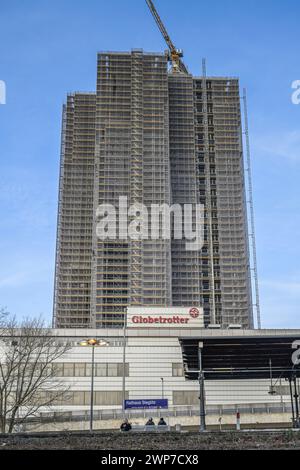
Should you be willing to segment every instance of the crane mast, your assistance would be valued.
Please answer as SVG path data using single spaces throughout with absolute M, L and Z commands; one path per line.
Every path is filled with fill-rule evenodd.
M 183 56 L 183 51 L 176 48 L 171 39 L 152 1 L 153 0 L 145 0 L 153 16 L 168 47 L 170 52 L 169 55 L 169 59 L 172 64 L 172 72 L 182 72 L 188 75 L 188 71 L 181 59 Z

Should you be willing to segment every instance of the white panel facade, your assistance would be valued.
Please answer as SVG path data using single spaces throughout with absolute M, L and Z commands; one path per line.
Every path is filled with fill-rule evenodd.
M 232 331 L 226 330 L 212 331 L 204 329 L 182 331 L 180 327 L 176 329 L 127 329 L 126 334 L 125 363 L 125 390 L 127 399 L 159 399 L 163 396 L 169 400 L 169 406 L 197 406 L 199 385 L 197 381 L 187 381 L 184 376 L 174 376 L 173 366 L 177 365 L 182 374 L 183 363 L 181 346 L 179 341 L 180 337 L 199 337 L 203 338 L 237 336 L 249 335 L 254 337 L 267 333 L 262 330 L 242 331 Z M 57 362 L 63 364 L 64 370 L 69 370 L 64 366 L 74 364 L 71 368 L 74 374 L 68 377 L 62 376 L 64 383 L 70 385 L 70 392 L 76 393 L 76 400 L 83 402 L 69 403 L 54 407 L 52 411 L 88 411 L 90 406 L 88 394 L 91 389 L 91 366 L 92 348 L 78 345 L 84 339 L 92 338 L 105 339 L 109 342 L 109 346 L 95 348 L 95 368 L 94 391 L 99 394 L 94 406 L 95 410 L 122 409 L 123 385 L 123 346 L 124 330 L 96 330 L 53 330 L 53 334 L 58 340 L 71 342 L 72 346 L 69 352 Z M 230 406 L 242 405 L 289 402 L 288 394 L 272 396 L 269 393 L 270 381 L 245 380 L 243 381 L 206 381 L 205 385 L 207 405 Z M 81 369 L 84 363 L 85 376 L 79 377 L 75 376 Z M 98 404 L 97 400 L 110 400 L 117 403 Z M 285 335 L 287 331 L 279 331 L 273 330 L 272 334 Z M 99 370 L 108 372 L 105 376 L 99 376 Z M 186 402 L 180 402 L 183 396 Z M 174 403 L 174 395 L 178 401 Z M 286 384 L 276 383 L 277 386 Z M 117 375 L 112 377 L 111 372 Z

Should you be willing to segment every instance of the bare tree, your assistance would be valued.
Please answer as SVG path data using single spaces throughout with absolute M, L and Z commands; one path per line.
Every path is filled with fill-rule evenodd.
M 55 362 L 70 350 L 70 345 L 54 337 L 51 329 L 46 327 L 42 319 L 27 319 L 18 324 L 15 318 L 3 314 L 0 321 L 1 328 L 0 337 L 0 432 L 13 433 L 16 424 L 22 425 L 29 417 L 34 417 L 41 408 L 49 408 L 67 397 L 68 388 L 63 381 L 56 376 L 56 369 Z
M 9 314 L 6 309 L 2 307 L 1 309 L 0 307 L 0 328 L 4 328 L 6 324 L 6 320 L 7 320 Z

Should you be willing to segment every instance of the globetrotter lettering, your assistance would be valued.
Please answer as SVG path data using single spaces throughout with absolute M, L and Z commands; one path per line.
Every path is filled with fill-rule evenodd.
M 185 324 L 189 323 L 190 319 L 178 316 L 164 317 L 163 316 L 155 317 L 147 316 L 149 317 L 137 316 L 133 316 L 132 318 L 132 322 L 136 324 L 138 323 L 142 323 L 153 324 L 153 323 L 158 324 Z
M 192 307 L 129 307 L 127 310 L 127 324 L 129 328 L 154 329 L 152 328 L 165 329 L 178 329 L 204 328 L 203 315 L 203 308 L 199 306 L 199 307 L 194 306 Z

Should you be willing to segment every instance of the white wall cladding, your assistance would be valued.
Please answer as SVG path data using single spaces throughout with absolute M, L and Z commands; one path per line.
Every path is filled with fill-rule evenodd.
M 188 392 L 186 398 L 186 402 L 177 405 L 197 405 L 199 385 L 197 381 L 188 381 L 182 376 L 173 376 L 172 364 L 182 364 L 182 353 L 179 339 L 181 335 L 185 337 L 200 337 L 204 338 L 238 336 L 246 335 L 255 337 L 263 334 L 284 335 L 288 332 L 284 330 L 247 330 L 232 331 L 226 330 L 214 332 L 204 329 L 183 331 L 179 329 L 150 331 L 146 329 L 136 330 L 131 329 L 127 331 L 126 357 L 125 361 L 129 368 L 129 375 L 126 379 L 126 390 L 130 399 L 162 398 L 162 385 L 161 378 L 164 378 L 164 398 L 169 399 L 169 405 L 173 407 L 173 392 Z M 107 347 L 101 347 L 95 348 L 95 364 L 123 364 L 123 330 L 105 330 L 53 330 L 53 335 L 58 337 L 60 341 L 72 341 L 72 349 L 63 357 L 58 360 L 59 363 L 83 363 L 90 364 L 92 352 L 90 347 L 77 346 L 81 340 L 94 337 L 107 339 L 111 344 Z M 248 405 L 258 403 L 277 403 L 284 402 L 289 403 L 290 398 L 286 395 L 279 395 L 273 396 L 269 394 L 270 380 L 248 380 L 228 381 L 205 382 L 207 405 Z M 95 392 L 122 392 L 123 376 L 95 376 L 94 382 Z M 70 391 L 83 392 L 90 392 L 91 379 L 89 375 L 82 377 L 64 377 L 65 383 L 70 384 Z M 89 410 L 89 404 L 76 406 L 68 404 L 54 407 L 54 411 L 74 411 Z M 121 402 L 117 405 L 95 405 L 95 410 L 121 408 Z M 276 387 L 287 383 L 277 381 Z M 113 396 L 122 397 L 121 393 Z M 177 397 L 185 396 L 177 393 Z

